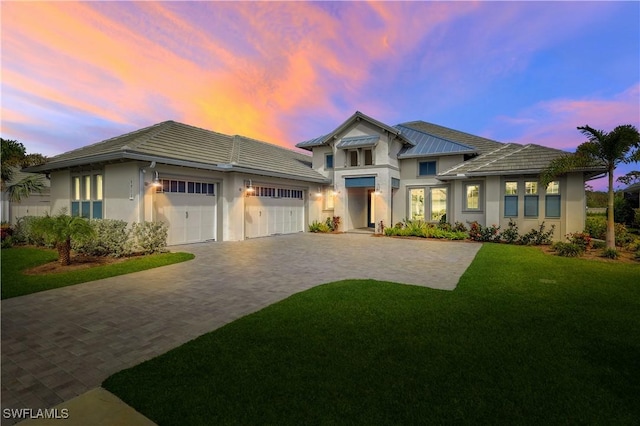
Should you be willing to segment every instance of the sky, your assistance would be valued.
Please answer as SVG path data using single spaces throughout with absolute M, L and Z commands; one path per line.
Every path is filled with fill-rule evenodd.
M 624 123 L 640 127 L 640 2 L 202 2 L 25 2 L 1 1 L 1 136 L 22 142 L 29 152 L 51 156 L 170 119 L 230 135 L 238 134 L 288 147 L 332 131 L 357 110 L 389 125 L 410 121 L 423 120 L 503 142 L 534 143 L 571 151 L 586 139 L 575 127 L 586 125 L 606 131 Z M 640 168 L 638 163 L 619 167 L 617 176 Z M 596 189 L 607 189 L 605 180 L 591 182 Z

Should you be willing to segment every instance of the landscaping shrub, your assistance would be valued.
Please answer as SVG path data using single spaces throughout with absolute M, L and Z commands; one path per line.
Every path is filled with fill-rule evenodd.
M 622 247 L 628 244 L 634 240 L 634 236 L 629 233 L 625 225 L 620 223 L 615 223 L 614 226 L 615 238 L 615 242 L 616 246 Z
M 606 228 L 607 220 L 605 216 L 596 216 L 588 215 L 585 224 L 585 232 L 589 234 L 592 238 L 601 239 L 606 239 Z
M 331 230 L 328 224 L 324 222 L 313 221 L 309 226 L 309 231 L 315 233 L 322 232 L 320 233 L 325 233 L 330 231 Z
M 606 258 L 615 259 L 617 259 L 619 256 L 618 250 L 610 248 L 605 248 L 607 249 L 604 249 L 602 256 Z
M 45 246 L 45 240 L 43 236 L 33 231 L 33 225 L 38 218 L 37 216 L 25 216 L 18 219 L 14 227 L 13 240 L 15 244 L 26 244 L 40 246 Z
M 634 221 L 635 212 L 629 201 L 621 196 L 616 196 L 614 199 L 614 222 L 627 225 L 631 225 Z
M 131 231 L 132 239 L 132 250 L 135 252 L 147 254 L 156 253 L 165 251 L 167 243 L 168 229 L 167 225 L 163 222 L 144 222 L 142 223 L 133 223 Z
M 412 221 L 408 220 L 403 223 L 401 221 L 392 227 L 388 227 L 384 229 L 384 234 L 388 236 L 410 236 L 426 238 L 431 238 L 455 240 L 461 240 L 466 239 L 468 236 L 467 232 L 452 230 L 450 225 L 448 226 L 444 226 L 440 223 L 437 224 L 429 223 L 419 220 Z
M 533 229 L 521 236 L 519 242 L 525 245 L 546 245 L 551 243 L 551 239 L 553 235 L 555 229 L 555 225 L 552 225 L 548 231 L 545 231 L 546 226 L 544 221 L 540 224 L 538 229 Z
M 593 245 L 591 236 L 587 233 L 583 232 L 581 233 L 571 233 L 566 236 L 570 243 L 575 244 L 581 247 L 583 252 L 591 249 Z
M 519 238 L 518 227 L 516 223 L 510 218 L 507 229 L 505 229 L 501 235 L 501 239 L 507 243 L 511 244 L 517 242 Z
M 636 208 L 638 209 L 634 209 L 634 219 L 632 225 L 632 227 L 637 229 L 640 228 L 640 208 Z
M 468 232 L 468 230 L 466 226 L 462 222 L 456 221 L 453 226 L 452 229 L 453 231 L 460 232 Z
M 496 242 L 500 241 L 499 226 L 493 225 L 490 227 L 485 227 L 480 224 L 476 221 L 470 223 L 469 234 L 469 238 L 475 241 L 484 242 Z
M 72 248 L 77 252 L 85 255 L 122 257 L 130 254 L 131 250 L 132 242 L 129 237 L 131 232 L 128 226 L 127 222 L 121 220 L 107 219 L 95 219 L 90 221 L 90 225 L 94 229 L 95 237 L 89 240 L 72 244 Z
M 558 255 L 566 257 L 578 257 L 584 253 L 584 248 L 580 245 L 575 243 L 565 242 L 557 242 L 553 245 L 553 249 Z

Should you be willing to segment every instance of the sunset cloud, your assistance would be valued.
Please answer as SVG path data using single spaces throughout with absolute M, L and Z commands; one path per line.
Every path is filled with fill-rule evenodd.
M 287 146 L 328 132 L 357 110 L 390 124 L 421 119 L 505 141 L 533 142 L 570 150 L 582 141 L 574 126 L 586 124 L 608 129 L 622 122 L 638 123 L 640 43 L 639 4 L 613 2 L 87 2 L 2 2 L 2 136 L 19 139 L 32 151 L 51 155 L 169 119 L 229 134 L 239 134 Z M 593 27 L 607 28 L 606 33 L 593 31 Z M 589 57 L 607 58 L 594 63 Z

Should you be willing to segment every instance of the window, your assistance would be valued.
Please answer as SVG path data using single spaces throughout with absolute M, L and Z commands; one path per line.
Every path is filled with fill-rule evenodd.
M 545 216 L 551 218 L 559 218 L 561 215 L 561 199 L 560 192 L 559 181 L 553 181 L 548 184 L 546 189 L 545 204 Z
M 353 151 L 349 151 L 349 164 L 351 167 L 355 167 L 358 166 L 358 154 L 357 150 L 351 150 Z
M 325 157 L 325 169 L 332 169 L 334 168 L 333 159 L 334 159 L 333 154 L 326 154 Z
M 156 193 L 183 193 L 194 194 L 215 195 L 215 184 L 211 183 L 188 181 L 169 180 L 161 179 L 161 186 L 156 188 Z
M 518 182 L 514 181 L 506 181 L 505 184 L 504 209 L 504 217 L 518 217 Z
M 410 189 L 410 220 L 424 220 L 424 200 L 425 190 L 422 188 L 418 189 Z
M 436 162 L 434 161 L 426 161 L 424 162 L 419 162 L 419 176 L 429 176 L 436 175 Z
M 464 210 L 481 210 L 480 195 L 480 183 L 466 183 L 465 186 L 465 200 Z
M 537 195 L 538 193 L 538 182 L 534 181 L 529 181 L 525 182 L 525 194 L 530 195 Z
M 447 209 L 447 188 L 432 188 L 430 192 L 431 210 L 431 221 L 440 221 L 442 217 L 446 215 Z
M 559 181 L 551 181 L 547 186 L 546 190 L 546 194 L 559 194 Z
M 364 159 L 365 165 L 373 165 L 373 150 L 371 149 L 365 149 L 364 152 Z
M 525 184 L 524 211 L 524 217 L 537 217 L 538 215 L 539 202 L 538 197 L 538 181 L 526 181 Z
M 80 176 L 72 176 L 72 182 L 71 207 L 70 211 L 72 216 L 79 216 L 91 219 L 99 219 L 103 218 L 103 175 L 99 173 L 93 173 Z

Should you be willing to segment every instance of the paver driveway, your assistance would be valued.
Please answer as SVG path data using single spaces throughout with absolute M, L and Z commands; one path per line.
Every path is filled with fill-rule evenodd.
M 49 408 L 98 386 L 111 374 L 163 353 L 200 335 L 298 292 L 323 283 L 350 278 L 368 278 L 420 285 L 441 289 L 453 289 L 479 249 L 479 244 L 460 242 L 375 238 L 370 235 L 354 234 L 327 235 L 304 233 L 236 242 L 206 243 L 174 247 L 173 251 L 187 251 L 196 254 L 195 260 L 146 271 L 43 292 L 2 301 L 2 408 Z

